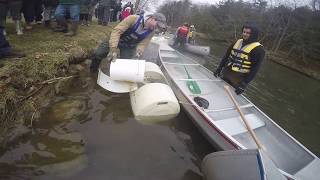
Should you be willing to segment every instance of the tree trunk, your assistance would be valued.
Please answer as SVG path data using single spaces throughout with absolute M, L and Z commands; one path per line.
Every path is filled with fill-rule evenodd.
M 134 12 L 136 13 L 139 8 L 140 2 L 140 0 L 136 0 L 135 5 Z

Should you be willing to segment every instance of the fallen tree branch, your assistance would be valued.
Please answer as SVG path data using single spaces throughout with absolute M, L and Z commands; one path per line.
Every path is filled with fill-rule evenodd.
M 18 102 L 21 102 L 29 98 L 35 94 L 39 91 L 45 86 L 41 85 L 40 87 L 28 95 L 19 100 Z
M 19 100 L 18 102 L 21 102 L 33 96 L 34 95 L 44 87 L 44 85 L 49 84 L 51 84 L 57 82 L 61 80 L 66 80 L 72 78 L 77 77 L 79 76 L 70 76 L 66 77 L 60 77 L 47 80 L 40 83 L 39 83 L 41 86 L 39 88 L 32 92 L 28 95 Z
M 40 83 L 42 85 L 46 84 L 50 84 L 56 82 L 60 80 L 66 80 L 72 78 L 77 77 L 79 76 L 69 76 L 67 77 L 60 77 L 47 80 Z

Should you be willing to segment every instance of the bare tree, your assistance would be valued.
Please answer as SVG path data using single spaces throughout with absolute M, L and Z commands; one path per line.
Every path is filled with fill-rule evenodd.
M 311 5 L 313 10 L 315 11 L 320 10 L 320 0 L 311 0 Z

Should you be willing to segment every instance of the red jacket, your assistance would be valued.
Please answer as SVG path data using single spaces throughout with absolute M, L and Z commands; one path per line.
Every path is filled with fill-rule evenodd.
M 121 20 L 122 20 L 129 16 L 130 15 L 131 15 L 130 9 L 126 9 L 122 11 L 121 16 Z
M 186 26 L 182 26 L 178 28 L 178 32 L 177 36 L 179 37 L 186 38 L 188 34 L 189 30 L 190 29 Z

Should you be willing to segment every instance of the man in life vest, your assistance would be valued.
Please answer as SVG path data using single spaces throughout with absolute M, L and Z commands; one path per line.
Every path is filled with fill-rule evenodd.
M 173 46 L 177 46 L 179 44 L 183 47 L 186 42 L 189 31 L 189 25 L 188 23 L 184 23 L 183 26 L 179 27 L 176 32 L 175 34 L 175 38 Z
M 164 30 L 166 29 L 166 19 L 164 15 L 160 13 L 154 13 L 145 17 L 142 15 L 131 15 L 126 18 L 117 25 L 111 32 L 110 39 L 105 41 L 101 43 L 94 53 L 92 59 L 92 63 L 90 68 L 92 72 L 96 72 L 102 59 L 103 60 L 100 66 L 102 71 L 104 71 L 106 65 L 110 64 L 111 61 L 115 61 L 118 57 L 130 59 L 134 57 L 139 58 L 141 57 L 145 49 L 148 45 L 151 39 L 154 34 L 155 29 Z
M 194 25 L 190 25 L 190 27 L 187 39 L 187 43 L 195 45 L 195 32 L 196 30 Z
M 257 73 L 264 58 L 265 52 L 262 45 L 258 41 L 258 30 L 256 27 L 249 25 L 245 25 L 242 29 L 242 39 L 238 40 L 229 47 L 225 55 L 222 59 L 217 69 L 214 73 L 215 78 L 219 76 L 235 88 L 235 91 L 238 95 L 244 92 L 245 89 L 249 83 L 254 78 Z

